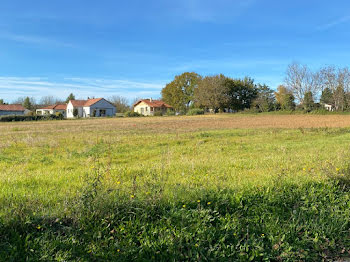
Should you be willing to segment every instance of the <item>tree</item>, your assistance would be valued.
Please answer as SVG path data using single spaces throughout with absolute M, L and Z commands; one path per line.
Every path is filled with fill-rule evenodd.
M 173 106 L 175 110 L 187 110 L 193 102 L 195 89 L 197 88 L 199 83 L 201 79 L 201 76 L 194 72 L 186 72 L 182 74 L 175 76 L 174 80 L 166 85 L 162 90 L 162 100 L 167 103 Z
M 130 107 L 127 98 L 120 96 L 113 96 L 109 98 L 109 101 L 114 104 L 118 113 L 122 113 L 126 112 L 130 110 Z
M 303 99 L 303 104 L 302 104 L 305 111 L 309 112 L 313 110 L 315 107 L 315 105 L 312 93 L 311 91 L 307 92 L 306 92 Z
M 29 109 L 27 110 L 32 110 L 33 108 L 33 103 L 32 105 L 31 101 L 29 97 L 26 97 L 23 102 L 22 104 L 24 108 Z
M 287 89 L 284 85 L 279 85 L 277 89 L 277 92 L 274 93 L 276 98 L 277 103 L 279 104 L 282 110 L 294 110 L 295 108 L 295 103 L 294 101 L 295 99 L 291 91 Z
M 5 103 L 3 99 L 0 99 L 0 105 L 6 104 Z
M 226 78 L 225 85 L 227 87 L 228 91 L 228 102 L 226 106 L 228 108 L 235 110 L 243 110 L 251 107 L 253 101 L 257 96 L 258 92 L 257 91 L 256 85 L 254 84 L 254 80 L 248 77 L 243 78 L 245 79 L 238 79 Z
M 331 89 L 327 87 L 322 91 L 322 92 L 320 100 L 320 103 L 325 104 L 333 104 L 333 93 Z
M 336 69 L 336 68 L 332 66 L 321 68 L 320 73 L 321 77 L 323 86 L 331 91 L 333 95 L 332 101 L 336 110 L 344 110 L 349 102 L 346 95 L 350 89 L 350 73 L 348 68 L 340 68 Z
M 271 89 L 266 85 L 265 84 L 263 85 L 258 84 L 257 89 L 258 95 L 257 93 L 257 98 L 253 101 L 252 106 L 259 110 L 261 112 L 266 112 L 271 111 L 274 109 L 275 101 L 274 91 Z
M 44 106 L 56 104 L 58 101 L 58 99 L 52 96 L 43 96 L 40 100 L 39 104 Z
M 304 97 L 307 92 L 311 92 L 313 96 L 316 97 L 321 88 L 321 80 L 319 72 L 313 73 L 306 65 L 302 65 L 294 62 L 288 66 L 285 79 L 286 86 L 293 94 L 300 103 L 304 103 L 303 102 Z
M 281 107 L 282 110 L 286 110 L 291 111 L 295 110 L 296 106 L 295 102 L 295 98 L 294 98 L 293 94 L 289 93 L 290 94 L 286 94 L 283 98 L 282 102 Z
M 71 100 L 75 100 L 75 97 L 73 93 L 70 93 L 70 94 L 67 98 L 65 102 L 67 103 Z
M 226 107 L 229 100 L 228 93 L 228 87 L 225 85 L 226 79 L 225 75 L 219 74 L 221 75 L 209 76 L 204 77 L 199 83 L 198 86 L 195 90 L 194 96 L 196 105 L 200 107 L 203 107 L 207 109 L 211 109 L 215 112 Z

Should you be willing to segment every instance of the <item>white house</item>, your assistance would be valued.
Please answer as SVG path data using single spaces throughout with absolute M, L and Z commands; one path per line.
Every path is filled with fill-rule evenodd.
M 17 104 L 14 104 L 10 105 L 0 105 L 0 115 L 24 115 L 30 112 L 31 111 L 27 109 L 22 106 L 23 105 Z
M 324 104 L 325 109 L 329 111 L 334 111 L 334 106 L 331 104 Z
M 134 111 L 135 112 L 147 116 L 152 116 L 156 113 L 154 112 L 161 112 L 162 114 L 166 113 L 169 109 L 172 109 L 173 108 L 169 105 L 160 100 L 147 99 L 143 99 L 138 101 L 133 105 Z
M 63 116 L 66 117 L 66 111 L 67 105 L 65 104 L 54 104 L 56 105 L 52 105 L 39 109 L 36 110 L 36 114 L 41 115 L 47 115 L 54 114 L 58 112 L 62 113 Z
M 66 117 L 68 118 L 81 117 L 96 117 L 115 116 L 116 112 L 116 107 L 111 103 L 103 98 L 95 98 L 97 99 L 79 100 L 70 100 L 68 104 L 67 103 L 66 113 Z

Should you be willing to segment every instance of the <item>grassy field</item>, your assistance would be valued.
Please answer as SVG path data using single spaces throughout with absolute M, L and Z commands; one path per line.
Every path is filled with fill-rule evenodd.
M 231 261 L 323 261 L 350 256 L 350 116 L 344 115 L 218 115 L 214 116 L 122 118 L 9 123 L 0 123 L 0 261 Z

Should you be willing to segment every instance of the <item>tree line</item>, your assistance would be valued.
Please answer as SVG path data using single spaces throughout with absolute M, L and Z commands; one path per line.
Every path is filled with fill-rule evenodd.
M 347 67 L 343 68 L 338 68 L 334 66 L 323 67 L 314 71 L 307 66 L 295 62 L 288 65 L 285 76 L 284 84 L 277 87 L 276 92 L 265 84 L 255 83 L 253 79 L 249 77 L 233 79 L 222 74 L 207 76 L 202 76 L 194 72 L 186 72 L 180 75 L 175 76 L 174 80 L 169 83 L 162 89 L 161 93 L 163 101 L 173 106 L 176 111 L 187 111 L 191 108 L 200 108 L 217 112 L 251 110 L 259 112 L 264 112 L 278 110 L 303 110 L 308 112 L 322 108 L 327 104 L 331 105 L 335 111 L 339 111 L 350 110 L 350 71 Z

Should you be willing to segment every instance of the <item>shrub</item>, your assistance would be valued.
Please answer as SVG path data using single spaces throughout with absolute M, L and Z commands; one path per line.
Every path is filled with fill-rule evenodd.
M 159 111 L 155 112 L 154 111 L 154 116 L 163 116 L 163 112 Z
M 132 111 L 129 111 L 125 112 L 124 116 L 127 117 L 138 117 L 142 116 L 140 113 Z
M 35 115 L 31 116 L 25 115 L 8 115 L 6 116 L 0 116 L 0 122 L 8 122 L 27 121 L 32 121 L 51 120 L 59 120 L 63 119 L 63 115 L 62 117 L 54 115 Z
M 199 108 L 194 108 L 190 109 L 187 113 L 187 115 L 202 115 L 204 114 L 204 110 Z
M 167 116 L 175 116 L 175 111 L 171 110 L 168 110 L 166 113 Z

